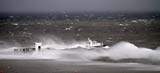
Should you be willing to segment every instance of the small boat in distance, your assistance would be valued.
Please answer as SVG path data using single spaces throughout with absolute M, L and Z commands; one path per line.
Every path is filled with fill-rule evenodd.
M 102 43 L 92 40 L 89 38 L 88 39 L 88 44 L 85 46 L 89 49 L 96 48 L 108 48 L 110 47 Z

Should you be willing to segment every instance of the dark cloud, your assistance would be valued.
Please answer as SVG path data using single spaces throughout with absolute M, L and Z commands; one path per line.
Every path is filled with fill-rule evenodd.
M 42 12 L 59 11 L 65 11 L 63 10 L 70 11 L 138 11 L 142 12 L 149 11 L 160 11 L 160 0 L 0 0 L 0 12 Z

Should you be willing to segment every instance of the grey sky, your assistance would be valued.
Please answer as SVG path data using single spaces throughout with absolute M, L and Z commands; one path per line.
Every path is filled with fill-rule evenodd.
M 42 12 L 59 11 L 91 11 L 136 11 L 140 12 L 151 11 L 160 11 L 160 0 L 0 0 L 0 12 Z

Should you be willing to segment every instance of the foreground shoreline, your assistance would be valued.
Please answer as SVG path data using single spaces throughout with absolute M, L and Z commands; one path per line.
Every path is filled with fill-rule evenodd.
M 158 65 L 149 65 L 133 63 L 108 63 L 92 61 L 60 61 L 45 59 L 46 60 L 39 59 L 35 60 L 31 59 L 15 60 L 11 60 L 7 59 L 9 60 L 0 60 L 0 71 L 2 71 L 2 73 L 143 73 L 159 73 L 160 71 L 160 66 Z

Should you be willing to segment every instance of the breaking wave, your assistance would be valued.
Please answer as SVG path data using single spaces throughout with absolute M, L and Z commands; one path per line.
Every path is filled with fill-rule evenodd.
M 159 58 L 160 52 L 159 48 L 153 50 L 149 48 L 138 47 L 131 43 L 124 41 L 118 42 L 118 43 L 113 45 L 109 47 L 108 46 L 102 47 L 100 47 L 88 46 L 88 41 L 79 41 L 81 42 L 73 41 L 69 42 L 71 43 L 66 43 L 61 40 L 58 40 L 58 42 L 52 39 L 46 39 L 42 41 L 43 44 L 42 49 L 41 51 L 29 52 L 30 53 L 18 52 L 14 51 L 15 48 L 19 48 L 17 47 L 13 47 L 6 49 L 4 49 L 0 50 L 0 59 L 51 59 L 67 61 L 92 61 L 94 60 L 99 61 L 116 62 L 130 62 L 128 61 L 135 62 L 143 62 L 147 61 L 152 62 L 160 62 L 160 56 Z M 144 61 L 141 61 L 142 60 Z

